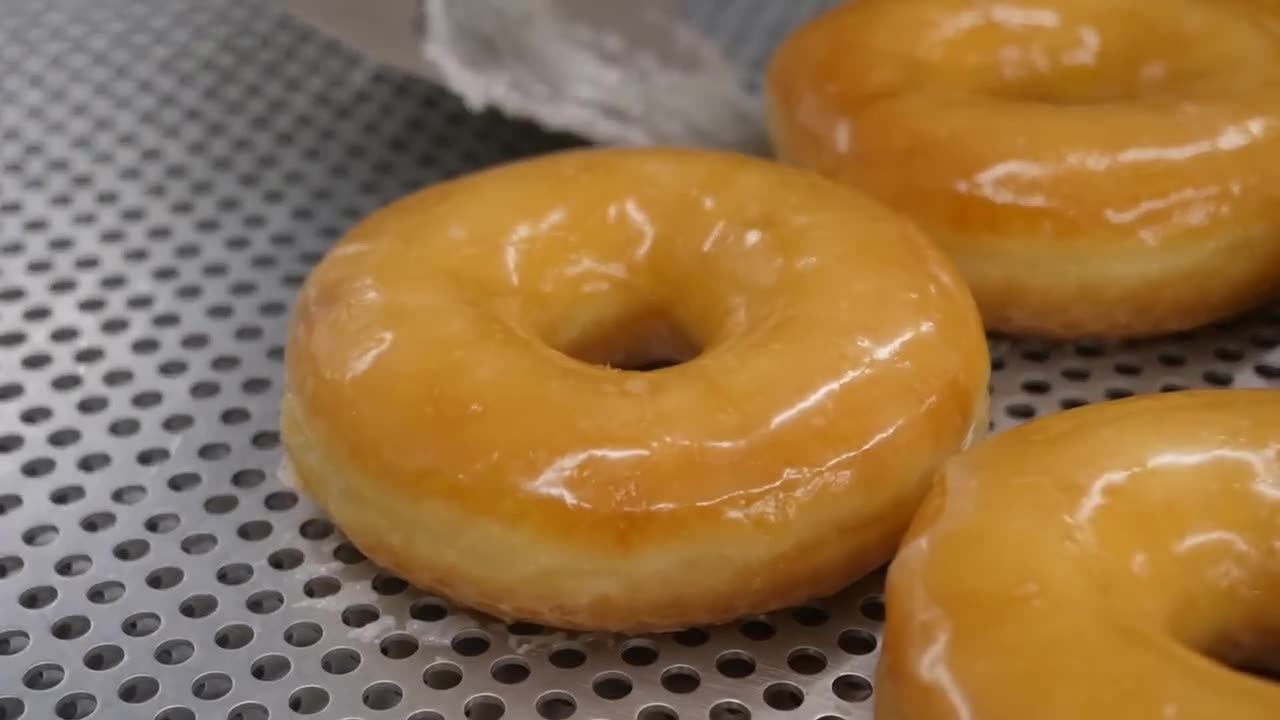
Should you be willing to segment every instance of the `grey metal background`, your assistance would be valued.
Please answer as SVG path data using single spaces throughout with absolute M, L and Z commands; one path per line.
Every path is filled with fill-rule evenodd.
M 374 66 L 251 0 L 5 0 L 0 5 L 0 718 L 391 718 L 416 720 L 569 717 L 622 719 L 871 718 L 871 681 L 882 614 L 875 577 L 826 602 L 728 626 L 641 638 L 570 634 L 498 623 L 448 606 L 370 565 L 311 505 L 274 479 L 282 332 L 291 297 L 310 266 L 351 221 L 396 196 L 449 174 L 574 143 L 492 114 L 472 118 L 447 93 Z M 1060 408 L 1132 394 L 1197 386 L 1259 386 L 1280 378 L 1280 310 L 1156 343 L 1052 345 L 994 338 L 994 426 L 1001 427 Z M 719 34 L 750 75 L 797 11 L 777 12 L 781 3 L 721 4 L 694 3 L 697 20 Z

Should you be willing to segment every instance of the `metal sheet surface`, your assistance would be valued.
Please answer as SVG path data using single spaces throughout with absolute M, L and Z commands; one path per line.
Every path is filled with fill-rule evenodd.
M 574 143 L 492 114 L 473 118 L 440 89 L 370 64 L 258 2 L 243 0 L 7 0 L 0 9 L 0 618 L 0 720 L 23 718 L 384 718 L 435 720 L 442 718 L 871 719 L 872 677 L 883 611 L 875 577 L 828 601 L 727 626 L 638 638 L 563 633 L 476 617 L 412 588 L 368 563 L 308 502 L 275 480 L 282 330 L 293 294 L 310 266 L 350 222 L 401 193 L 468 169 Z M 1056 409 L 1125 395 L 1201 386 L 1261 386 L 1280 378 L 1280 310 L 1158 342 L 1056 345 L 994 338 L 994 426 L 1000 428 Z M 700 23 L 719 32 L 750 74 L 791 18 L 706 3 L 693 6 Z

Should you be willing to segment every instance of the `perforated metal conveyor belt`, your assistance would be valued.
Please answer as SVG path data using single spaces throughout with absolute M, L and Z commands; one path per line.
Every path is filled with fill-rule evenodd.
M 350 222 L 390 199 L 440 177 L 571 142 L 494 116 L 471 117 L 445 94 L 419 81 L 380 70 L 259 3 L 246 0 L 4 0 L 0 19 L 0 718 L 125 718 L 261 720 L 265 718 L 536 718 L 871 718 L 872 676 L 883 610 L 873 578 L 830 601 L 729 626 L 644 638 L 574 635 L 495 623 L 448 606 L 372 566 L 308 503 L 273 478 L 279 452 L 276 419 L 284 318 L 307 269 Z M 1109 397 L 1203 385 L 1259 386 L 1280 376 L 1280 312 L 1162 342 L 1064 346 L 995 340 L 994 425 Z M 789 20 L 759 3 L 707 4 L 692 7 L 701 23 L 721 34 L 751 72 Z

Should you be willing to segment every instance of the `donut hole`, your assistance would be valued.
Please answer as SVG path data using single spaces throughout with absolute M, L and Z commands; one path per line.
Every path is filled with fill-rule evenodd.
M 693 359 L 702 353 L 702 345 L 670 314 L 656 307 L 643 307 L 604 318 L 600 318 L 557 342 L 549 343 L 558 351 L 581 362 L 623 371 L 646 372 L 680 365 Z
M 1273 632 L 1267 633 L 1242 633 L 1222 637 L 1202 651 L 1203 655 L 1233 670 L 1276 683 L 1280 683 L 1280 632 Z

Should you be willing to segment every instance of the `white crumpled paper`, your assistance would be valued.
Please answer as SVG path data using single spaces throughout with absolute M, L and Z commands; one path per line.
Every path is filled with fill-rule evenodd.
M 444 84 L 474 112 L 493 107 L 507 114 L 533 120 L 547 128 L 568 131 L 602 144 L 678 144 L 761 152 L 766 148 L 760 100 L 747 91 L 737 70 L 715 42 L 701 34 L 686 18 L 681 0 L 311 0 L 283 0 L 293 14 L 377 60 Z

